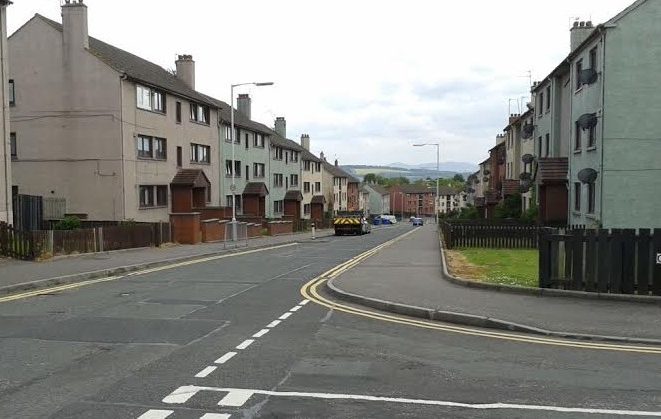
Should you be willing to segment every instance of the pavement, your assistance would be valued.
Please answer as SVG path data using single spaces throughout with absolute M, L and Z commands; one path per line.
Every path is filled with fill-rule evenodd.
M 40 262 L 29 262 L 10 259 L 0 259 L 0 296 L 26 290 L 38 289 L 61 284 L 73 283 L 90 279 L 111 276 L 116 274 L 159 266 L 177 261 L 192 259 L 218 254 L 227 253 L 248 248 L 256 248 L 311 240 L 311 232 L 251 239 L 247 242 L 240 242 L 235 249 L 223 242 L 192 245 L 183 245 L 167 244 L 162 247 L 143 248 L 60 257 Z M 318 230 L 315 237 L 322 238 L 333 234 L 333 230 Z
M 455 323 L 571 338 L 660 344 L 661 340 L 661 305 L 630 302 L 525 295 L 482 289 L 471 288 L 453 283 L 443 274 L 438 237 L 434 225 L 426 225 L 413 234 L 388 247 L 351 270 L 328 282 L 334 296 L 353 302 L 396 313 Z
M 484 332 L 461 333 L 419 326 L 401 319 L 396 322 L 354 315 L 301 297 L 301 287 L 361 254 L 411 230 L 409 225 L 376 230 L 363 237 L 331 237 L 275 249 L 261 249 L 185 264 L 70 289 L 0 303 L 0 418 L 108 419 L 123 418 L 158 419 L 317 418 L 600 418 L 661 415 L 660 352 L 626 351 L 621 347 L 565 345 L 503 336 L 496 339 Z M 403 276 L 411 282 L 417 270 Z M 409 237 L 423 238 L 424 230 Z

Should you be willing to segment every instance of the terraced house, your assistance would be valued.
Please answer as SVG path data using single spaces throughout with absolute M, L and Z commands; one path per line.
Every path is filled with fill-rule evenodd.
M 302 192 L 303 196 L 302 205 L 302 213 L 304 219 L 310 219 L 318 222 L 324 219 L 324 214 L 327 210 L 327 202 L 323 192 L 322 185 L 324 180 L 323 165 L 321 159 L 313 155 L 310 151 L 310 138 L 308 134 L 301 135 L 301 147 L 304 149 L 301 153 L 302 167 L 302 177 L 303 185 Z
M 176 75 L 150 62 L 88 35 L 87 5 L 74 1 L 62 5 L 62 25 L 38 14 L 15 32 L 8 41 L 11 60 L 9 71 L 15 94 L 15 104 L 12 108 L 13 182 L 20 193 L 65 198 L 67 212 L 98 220 L 168 221 L 171 199 L 171 186 L 179 170 L 194 171 L 197 184 L 192 197 L 195 205 L 220 204 L 218 166 L 219 149 L 218 132 L 218 106 L 206 96 L 195 90 L 195 63 L 190 55 L 181 55 L 176 63 Z
M 301 203 L 303 199 L 301 191 L 301 154 L 304 149 L 293 141 L 286 138 L 286 121 L 284 117 L 277 117 L 275 121 L 274 134 L 269 138 L 270 148 L 270 157 L 269 162 L 272 185 L 269 196 L 270 204 L 269 218 L 282 218 L 301 219 Z

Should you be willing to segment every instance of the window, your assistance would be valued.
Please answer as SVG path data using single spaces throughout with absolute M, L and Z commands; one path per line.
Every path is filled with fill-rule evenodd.
M 166 97 L 164 93 L 151 88 L 139 85 L 136 85 L 137 105 L 138 108 L 161 113 L 166 113 Z
M 593 183 L 588 183 L 588 211 L 586 211 L 590 214 L 594 214 L 595 210 L 596 195 L 595 184 L 595 183 L 591 182 Z
M 138 135 L 137 142 L 137 148 L 138 158 L 142 159 L 167 160 L 167 150 L 166 139 L 157 137 Z
M 539 107 L 538 114 L 539 116 L 543 115 L 544 99 L 544 92 L 540 93 L 540 97 L 538 107 Z
M 311 204 L 304 204 L 304 214 L 306 215 L 310 215 L 311 211 Z
M 191 162 L 195 163 L 199 163 L 210 164 L 210 146 L 201 145 L 192 143 L 191 146 Z
M 183 159 L 183 155 L 182 157 L 183 152 L 182 151 L 182 147 L 178 146 L 177 145 L 176 149 L 177 167 L 182 167 Z
M 580 182 L 576 182 L 575 184 L 574 182 L 574 210 L 576 211 L 580 211 L 581 209 L 581 184 Z
M 294 163 L 298 162 L 299 158 L 299 153 L 295 151 L 292 151 L 291 154 L 291 162 Z
M 303 189 L 304 189 L 304 193 L 310 193 L 310 182 L 304 182 Z
M 256 134 L 258 133 L 254 134 L 254 139 L 253 141 L 254 147 L 264 148 L 264 138 L 263 134 Z
M 226 207 L 231 208 L 233 207 L 233 195 L 226 195 Z
M 235 209 L 238 214 L 242 211 L 242 196 L 240 195 L 235 195 L 236 197 L 236 205 Z M 234 196 L 232 195 L 226 195 L 226 205 L 228 208 L 232 208 L 234 204 Z
M 304 171 L 310 171 L 311 167 L 311 162 L 309 160 L 305 160 L 304 163 Z
M 547 157 L 549 156 L 550 152 L 550 134 L 547 133 L 545 136 L 545 147 L 544 156 Z
M 9 106 L 14 106 L 15 104 L 15 84 L 13 79 L 8 80 L 8 96 Z
M 236 127 L 235 128 L 235 133 L 234 138 L 235 144 L 240 144 L 241 140 L 240 132 L 240 128 Z
M 194 122 L 208 125 L 210 118 L 210 111 L 208 106 L 192 103 L 190 105 L 190 120 Z
M 588 147 L 595 147 L 596 145 L 596 126 L 592 126 L 589 128 L 588 135 Z
M 274 151 L 274 160 L 283 160 L 283 149 L 279 147 L 276 147 Z
M 597 69 L 597 47 L 592 48 L 589 53 L 589 58 L 590 68 L 596 71 Z
M 11 159 L 15 161 L 18 157 L 17 152 L 17 139 L 16 134 L 17 133 L 14 132 L 10 133 L 10 151 Z
M 182 112 L 181 103 L 182 102 L 177 101 L 176 104 L 176 123 L 180 124 L 182 121 L 182 115 L 181 110 Z
M 264 178 L 265 176 L 265 164 L 259 163 L 254 163 L 253 165 L 253 169 L 254 177 L 257 178 Z
M 234 161 L 234 173 L 235 177 L 241 177 L 241 161 Z
M 224 134 L 225 140 L 226 142 L 230 142 L 232 141 L 231 132 L 231 126 L 227 125 L 225 125 L 224 128 Z
M 321 164 L 322 163 L 319 162 L 315 163 L 315 172 L 321 172 Z
M 546 89 L 546 111 L 549 112 L 551 107 L 551 88 L 549 85 Z
M 315 191 L 316 193 L 321 192 L 321 182 L 315 182 Z
M 233 175 L 233 169 L 232 160 L 226 160 L 226 176 L 232 177 L 231 176 Z
M 291 175 L 290 176 L 290 186 L 294 187 L 298 187 L 299 177 L 297 174 L 293 174 Z
M 577 151 L 581 151 L 581 146 L 582 138 L 581 140 L 582 134 L 582 129 L 578 122 L 576 122 L 575 125 L 575 148 L 573 148 Z
M 576 69 L 575 73 L 576 81 L 576 88 L 577 90 L 582 86 L 580 78 L 580 75 L 583 69 L 583 65 L 582 60 L 579 60 L 576 64 L 575 69 Z
M 274 182 L 274 187 L 282 187 L 283 185 L 283 174 L 275 173 L 274 175 L 273 184 Z
M 249 133 L 246 132 L 244 136 L 245 140 L 245 148 L 248 149 L 249 149 Z
M 168 205 L 168 187 L 165 185 L 139 185 L 139 204 L 140 208 L 164 207 Z
M 542 155 L 543 147 L 542 139 L 542 137 L 541 135 L 538 139 L 538 154 L 541 158 Z
M 274 201 L 274 213 L 276 214 L 280 214 L 283 212 L 284 206 L 284 201 L 282 200 L 278 201 Z
M 168 190 L 167 186 L 163 185 L 158 185 L 160 186 L 156 186 L 156 194 L 157 206 L 167 206 L 168 200 Z

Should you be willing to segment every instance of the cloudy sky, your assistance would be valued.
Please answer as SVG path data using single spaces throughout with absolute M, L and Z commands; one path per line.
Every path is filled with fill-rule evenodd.
M 442 161 L 481 162 L 506 122 L 508 111 L 517 112 L 522 97 L 529 95 L 529 71 L 534 80 L 544 78 L 568 52 L 570 23 L 577 18 L 599 23 L 613 16 L 634 0 L 465 0 L 461 1 L 395 0 L 236 0 L 84 0 L 89 8 L 89 34 L 167 68 L 173 68 L 176 54 L 191 53 L 197 64 L 197 89 L 229 103 L 230 84 L 253 81 L 274 81 L 274 87 L 246 88 L 240 92 L 252 94 L 254 119 L 271 126 L 276 116 L 286 116 L 289 138 L 298 139 L 302 133 L 309 133 L 314 153 L 321 151 L 345 164 L 385 164 L 397 161 L 411 164 L 435 161 L 434 149 L 411 148 L 411 144 L 420 140 L 442 142 Z M 15 0 L 7 15 L 10 34 L 37 12 L 60 22 L 59 0 Z

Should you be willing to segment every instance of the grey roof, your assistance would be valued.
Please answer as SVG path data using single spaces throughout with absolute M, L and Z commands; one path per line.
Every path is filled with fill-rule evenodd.
M 339 167 L 324 161 L 323 164 L 325 169 L 331 173 L 334 177 L 344 177 L 348 178 L 351 176 Z
M 440 185 L 439 188 L 439 196 L 454 195 L 458 194 L 459 192 L 458 190 L 447 186 Z
M 378 193 L 382 195 L 386 195 L 390 193 L 389 192 L 384 186 L 377 184 L 367 184 L 366 186 Z
M 89 51 L 112 68 L 121 73 L 125 74 L 131 79 L 152 86 L 156 87 L 192 100 L 212 106 L 217 106 L 213 102 L 209 101 L 209 97 L 198 92 L 187 85 L 173 74 L 160 66 L 128 52 L 99 40 L 90 36 L 89 39 Z M 38 14 L 34 15 L 55 29 L 61 32 L 64 30 L 61 24 Z
M 302 159 L 305 160 L 309 160 L 315 162 L 321 162 L 322 160 L 314 155 L 310 151 L 303 149 L 303 151 L 301 153 Z

